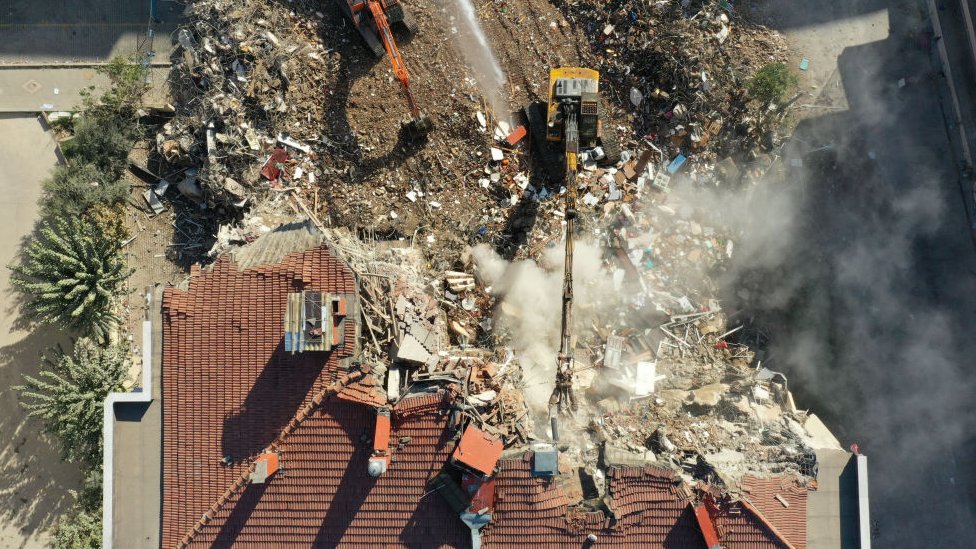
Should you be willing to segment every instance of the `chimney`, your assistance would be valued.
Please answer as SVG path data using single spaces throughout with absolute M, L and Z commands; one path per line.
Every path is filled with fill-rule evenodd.
M 265 452 L 256 459 L 253 470 L 250 476 L 251 483 L 260 484 L 266 483 L 267 479 L 273 475 L 279 468 L 279 457 L 277 453 L 273 452 Z
M 373 443 L 373 450 L 368 462 L 367 471 L 370 476 L 374 477 L 378 477 L 386 471 L 390 462 L 389 443 L 390 439 L 391 427 L 390 412 L 389 408 L 383 407 L 377 409 L 376 422 Z

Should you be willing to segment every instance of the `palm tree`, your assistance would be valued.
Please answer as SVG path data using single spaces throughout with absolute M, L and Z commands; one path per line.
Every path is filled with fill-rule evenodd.
M 126 269 L 122 249 L 121 229 L 115 221 L 115 227 L 108 227 L 87 216 L 79 216 L 48 221 L 40 228 L 40 238 L 32 241 L 25 247 L 23 263 L 9 267 L 13 270 L 12 285 L 30 296 L 24 308 L 42 322 L 60 325 L 103 340 L 119 320 L 111 311 L 115 300 L 131 270 Z
M 100 466 L 102 447 L 102 416 L 103 402 L 109 392 L 120 390 L 128 370 L 128 348 L 123 345 L 100 346 L 91 339 L 85 338 L 76 341 L 72 355 L 58 349 L 54 360 L 44 358 L 45 366 L 37 377 L 24 375 L 25 384 L 15 387 L 30 415 L 41 418 L 45 423 L 45 430 L 58 436 L 66 461 L 83 461 L 93 466 Z

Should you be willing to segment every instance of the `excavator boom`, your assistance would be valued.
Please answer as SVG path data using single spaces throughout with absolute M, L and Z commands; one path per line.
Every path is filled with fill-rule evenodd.
M 377 55 L 381 56 L 384 50 L 389 56 L 395 76 L 400 84 L 410 111 L 410 119 L 407 128 L 414 137 L 424 136 L 433 128 L 429 118 L 422 113 L 412 92 L 409 73 L 395 41 L 392 30 L 390 20 L 387 15 L 388 10 L 396 9 L 397 20 L 404 17 L 403 8 L 394 0 L 338 0 L 347 10 L 347 14 Z M 367 20 L 364 12 L 368 12 Z
M 573 275 L 573 260 L 577 213 L 576 207 L 577 189 L 576 181 L 578 165 L 579 141 L 578 120 L 575 112 L 566 113 L 564 138 L 565 154 L 565 215 L 566 225 L 564 271 L 560 340 L 560 347 L 557 359 L 556 384 L 549 401 L 550 415 L 554 439 L 558 440 L 558 431 L 556 417 L 559 412 L 575 411 L 578 406 L 573 388 L 574 363 L 572 333 Z
M 555 384 L 548 403 L 553 439 L 558 441 L 558 415 L 577 411 L 578 403 L 573 387 L 575 374 L 573 333 L 573 258 L 578 216 L 576 207 L 578 163 L 581 149 L 593 149 L 602 141 L 600 129 L 600 110 L 598 101 L 599 73 L 592 69 L 576 67 L 563 67 L 550 70 L 548 103 L 534 102 L 525 110 L 533 131 L 534 140 L 543 156 L 549 143 L 563 143 L 566 227 L 560 339 Z
M 421 116 L 410 88 L 410 76 L 395 41 L 382 4 L 377 0 L 368 0 L 368 5 L 374 20 L 383 45 L 389 55 L 395 76 L 400 83 L 406 97 L 411 113 L 411 117 L 415 120 Z

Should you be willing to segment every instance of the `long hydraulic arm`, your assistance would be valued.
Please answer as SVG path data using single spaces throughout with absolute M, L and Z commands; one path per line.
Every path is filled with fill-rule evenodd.
M 367 4 L 376 26 L 379 37 L 390 58 L 396 78 L 400 83 L 410 109 L 411 117 L 414 122 L 420 123 L 423 117 L 411 91 L 410 82 L 410 76 L 396 44 L 382 2 L 378 0 L 366 0 L 365 4 Z M 356 6 L 361 8 L 362 2 Z
M 577 188 L 576 182 L 577 170 L 577 157 L 579 150 L 579 136 L 577 114 L 569 111 L 566 116 L 564 139 L 565 149 L 565 211 L 566 226 L 564 272 L 560 341 L 555 388 L 550 398 L 549 406 L 554 439 L 558 440 L 558 435 L 556 417 L 558 412 L 574 411 L 578 408 L 573 388 L 574 351 L 572 343 L 573 267 L 573 260 L 575 229 L 577 214 L 576 208 Z

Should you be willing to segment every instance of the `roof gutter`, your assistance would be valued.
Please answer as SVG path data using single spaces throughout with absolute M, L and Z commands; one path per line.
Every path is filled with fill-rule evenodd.
M 107 395 L 103 405 L 103 465 L 102 538 L 102 549 L 113 549 L 114 485 L 114 409 L 116 403 L 148 403 L 152 401 L 152 352 L 153 348 L 152 333 L 152 321 L 147 318 L 143 321 L 142 357 L 142 387 L 132 392 L 112 392 Z M 151 307 L 152 295 L 151 291 L 146 293 L 147 307 L 147 317 Z

